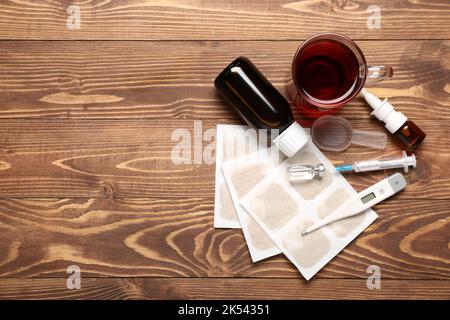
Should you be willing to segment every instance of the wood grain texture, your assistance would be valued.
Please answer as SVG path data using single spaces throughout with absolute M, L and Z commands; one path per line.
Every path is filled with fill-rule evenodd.
M 210 39 L 229 40 L 256 39 L 261 40 L 303 39 L 313 33 L 329 31 L 345 33 L 353 38 L 376 39 L 448 39 L 450 4 L 445 0 L 436 0 L 429 2 L 401 0 L 376 2 L 381 10 L 381 29 L 370 30 L 367 26 L 367 18 L 373 14 L 365 10 L 375 3 L 369 0 L 348 1 L 344 0 L 317 0 L 303 1 L 275 0 L 191 1 L 159 0 L 147 1 L 119 0 L 69 1 L 22 1 L 2 0 L 0 4 L 0 39 L 49 39 L 56 40 L 77 39 L 102 40 L 106 39 L 163 40 Z M 79 5 L 81 12 L 81 29 L 69 30 L 67 26 L 67 7 L 71 4 Z
M 190 136 L 193 147 L 193 120 L 162 121 L 132 120 L 52 120 L 0 120 L 0 159 L 3 163 L 3 170 L 0 170 L 0 197 L 158 197 L 165 198 L 190 197 L 213 197 L 215 168 L 214 164 L 194 164 L 193 159 L 194 148 L 191 149 L 191 164 L 174 164 L 172 156 L 172 152 L 180 140 L 171 138 L 175 130 L 184 129 Z M 425 120 L 418 122 L 428 135 L 425 141 L 417 151 L 418 167 L 409 174 L 409 188 L 398 196 L 398 204 L 404 199 L 449 199 L 450 181 L 450 172 L 447 167 L 450 157 L 450 129 L 445 120 Z M 354 146 L 341 153 L 327 152 L 327 156 L 336 163 L 344 163 L 377 157 L 399 156 L 402 149 L 389 135 L 386 150 L 380 150 Z M 358 191 L 385 177 L 385 172 L 373 172 L 365 174 L 350 174 L 346 176 Z M 379 121 L 366 119 L 352 121 L 355 128 L 370 130 L 384 130 Z M 202 126 L 203 132 L 216 126 L 216 121 L 203 121 Z M 203 142 L 201 153 L 211 142 Z
M 66 277 L 66 268 L 73 264 L 80 266 L 84 276 L 133 277 L 246 277 L 296 278 L 301 283 L 300 275 L 293 265 L 281 255 L 255 264 L 251 262 L 241 230 L 213 229 L 213 202 L 211 198 L 161 199 L 138 198 L 132 199 L 40 199 L 0 199 L 0 240 L 2 247 L 0 254 L 0 277 Z M 366 267 L 375 264 L 381 268 L 383 279 L 448 279 L 450 275 L 449 233 L 450 229 L 449 200 L 429 201 L 417 200 L 386 201 L 376 207 L 380 218 L 375 222 L 319 273 L 315 278 L 367 278 Z
M 290 78 L 290 66 L 293 55 L 300 42 L 296 41 L 211 41 L 153 42 L 131 41 L 2 41 L 0 45 L 0 118 L 136 119 L 181 119 L 238 120 L 238 116 L 218 94 L 213 85 L 214 79 L 226 65 L 239 55 L 248 56 L 287 98 L 293 100 L 287 89 Z M 450 41 L 421 40 L 417 41 L 358 41 L 369 63 L 373 65 L 388 64 L 394 68 L 394 79 L 368 85 L 377 95 L 389 97 L 392 104 L 414 120 L 429 119 L 450 120 L 449 76 L 450 72 Z M 370 108 L 358 97 L 342 110 L 342 115 L 350 119 L 366 119 Z
M 340 279 L 319 279 L 309 283 L 294 279 L 218 279 L 214 278 L 192 279 L 131 278 L 127 279 L 117 278 L 82 278 L 81 289 L 77 290 L 67 290 L 65 278 L 28 279 L 24 278 L 11 278 L 7 279 L 0 279 L 0 299 L 99 299 L 103 300 L 120 299 L 226 299 L 230 300 L 245 299 L 277 300 L 282 299 L 299 299 L 303 300 L 312 299 L 365 299 L 450 299 L 450 281 L 444 280 L 411 281 L 383 280 L 381 290 L 367 290 L 366 280 Z
M 109 0 L 63 1 L 0 0 L 0 244 L 0 299 L 202 299 L 307 299 L 311 298 L 400 299 L 450 299 L 450 137 L 450 32 L 450 3 L 444 0 L 424 1 L 397 0 L 377 2 L 381 9 L 382 30 L 369 30 L 366 25 L 370 0 L 246 1 Z M 393 80 L 369 85 L 377 95 L 389 97 L 392 104 L 420 125 L 429 136 L 417 151 L 418 167 L 408 174 L 409 185 L 405 191 L 376 207 L 379 218 L 309 282 L 302 280 L 297 270 L 281 255 L 253 265 L 240 230 L 218 230 L 213 228 L 214 165 L 200 164 L 174 165 L 170 154 L 177 142 L 170 139 L 174 130 L 186 128 L 192 133 L 194 120 L 203 120 L 203 130 L 215 128 L 217 123 L 243 123 L 212 87 L 214 78 L 231 60 L 240 55 L 248 56 L 287 98 L 291 58 L 301 40 L 319 31 L 341 32 L 356 40 L 371 65 L 390 64 L 395 71 Z M 401 149 L 389 135 L 386 151 L 353 146 L 344 153 L 326 153 L 335 164 L 384 156 L 398 156 Z M 381 124 L 368 118 L 368 106 L 358 97 L 340 112 L 359 129 L 384 130 Z M 66 290 L 66 268 L 74 263 L 82 269 L 82 290 Z M 346 176 L 358 191 L 385 177 L 387 172 Z M 382 290 L 367 290 L 367 265 L 379 265 L 382 273 Z M 68 30 L 66 8 L 70 3 L 81 7 L 81 30 Z

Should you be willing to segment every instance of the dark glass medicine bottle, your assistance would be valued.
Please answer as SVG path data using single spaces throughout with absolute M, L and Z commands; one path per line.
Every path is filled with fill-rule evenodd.
M 413 121 L 407 120 L 393 135 L 410 151 L 412 151 L 425 139 L 426 135 Z
M 288 157 L 292 156 L 304 146 L 308 141 L 309 137 L 305 131 L 294 119 L 292 111 L 288 102 L 264 76 L 248 58 L 243 57 L 239 57 L 227 66 L 216 78 L 214 84 L 217 89 L 220 93 L 235 109 L 249 125 L 257 129 L 265 129 L 269 130 L 278 129 L 279 135 L 273 139 L 274 144 Z

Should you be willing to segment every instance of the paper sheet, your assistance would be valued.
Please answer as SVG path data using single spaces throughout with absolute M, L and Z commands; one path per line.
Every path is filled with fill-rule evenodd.
M 279 254 L 281 251 L 270 239 L 253 218 L 249 215 L 240 207 L 239 200 L 253 188 L 258 183 L 274 169 L 279 165 L 279 159 L 281 159 L 281 155 L 276 148 L 270 149 L 263 149 L 252 154 L 225 162 L 222 167 L 227 185 L 230 192 L 233 203 L 237 213 L 242 230 L 253 262 L 256 262 L 269 257 Z
M 359 215 L 339 221 L 302 237 L 301 233 L 306 227 L 328 215 L 344 201 L 357 193 L 314 144 L 310 141 L 300 152 L 282 163 L 279 167 L 272 171 L 248 193 L 241 199 L 240 204 L 245 210 L 259 225 L 276 245 L 297 268 L 308 281 L 323 267 L 377 218 L 377 214 L 370 209 Z M 308 164 L 323 163 L 327 171 L 323 179 L 316 179 L 306 183 L 292 184 L 288 181 L 287 172 L 287 166 L 296 163 Z
M 258 147 L 256 135 L 250 134 L 249 127 L 244 125 L 217 125 L 216 136 L 216 159 L 215 182 L 215 196 L 214 219 L 214 228 L 240 228 L 239 220 L 234 206 L 223 174 L 222 163 L 229 160 L 244 156 L 248 154 L 256 151 Z

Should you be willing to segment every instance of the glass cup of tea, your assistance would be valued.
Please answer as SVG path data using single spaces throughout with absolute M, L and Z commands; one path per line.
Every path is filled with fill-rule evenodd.
M 361 50 L 353 41 L 346 36 L 334 33 L 319 33 L 304 41 L 295 54 L 292 64 L 292 80 L 288 88 L 289 94 L 295 105 L 299 107 L 302 114 L 309 118 L 316 118 L 325 114 L 333 113 L 346 104 L 360 92 L 366 82 L 374 82 L 392 77 L 394 71 L 388 66 L 368 66 Z

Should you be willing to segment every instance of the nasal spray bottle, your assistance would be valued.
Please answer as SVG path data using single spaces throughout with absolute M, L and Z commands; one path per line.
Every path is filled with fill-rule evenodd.
M 387 100 L 387 98 L 382 101 L 373 94 L 364 89 L 361 92 L 366 101 L 373 109 L 372 115 L 384 122 L 387 130 L 392 134 L 406 147 L 408 151 L 412 151 L 425 139 L 426 135 L 413 121 L 409 120 L 403 113 L 396 111 L 392 105 Z
M 239 57 L 224 69 L 217 77 L 214 83 L 216 88 L 222 95 L 235 109 L 249 125 L 257 129 L 278 130 L 279 135 L 274 138 L 273 142 L 286 156 L 291 157 L 301 149 L 309 141 L 309 136 L 301 126 L 294 119 L 292 111 L 288 102 L 253 64 L 250 60 L 244 57 Z

